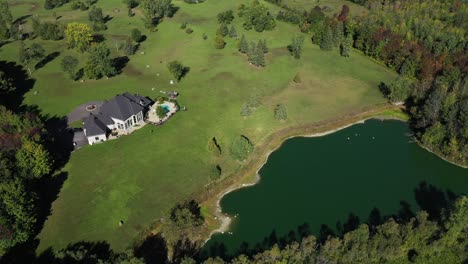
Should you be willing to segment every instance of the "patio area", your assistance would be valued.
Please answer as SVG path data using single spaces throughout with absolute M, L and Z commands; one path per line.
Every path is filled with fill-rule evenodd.
M 165 101 L 163 102 L 157 102 L 151 106 L 150 110 L 148 112 L 147 122 L 155 124 L 161 124 L 165 122 L 173 115 L 178 111 L 178 108 L 175 102 Z M 166 112 L 164 117 L 160 118 L 157 113 L 157 109 L 160 105 L 165 111 Z

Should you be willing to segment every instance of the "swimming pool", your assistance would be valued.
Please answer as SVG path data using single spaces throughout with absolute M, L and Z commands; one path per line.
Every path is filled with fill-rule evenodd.
M 161 105 L 161 106 L 166 112 L 170 112 L 170 107 L 167 105 Z

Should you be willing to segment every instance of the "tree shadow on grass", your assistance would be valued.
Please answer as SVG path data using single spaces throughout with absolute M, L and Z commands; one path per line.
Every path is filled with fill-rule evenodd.
M 165 263 L 168 257 L 168 250 L 166 242 L 164 238 L 159 234 L 147 237 L 145 241 L 140 245 L 134 249 L 135 255 L 136 256 L 144 259 L 146 263 Z
M 123 70 L 129 61 L 129 58 L 126 56 L 120 56 L 122 57 L 117 57 L 113 59 L 113 63 L 115 67 L 117 73 L 115 74 L 117 75 L 121 74 Z
M 60 52 L 53 52 L 49 54 L 35 65 L 35 69 L 37 70 L 44 67 L 46 64 L 52 61 L 60 55 Z
M 22 104 L 24 99 L 24 95 L 34 86 L 35 80 L 30 78 L 23 66 L 18 64 L 15 62 L 0 61 L 0 71 L 3 71 L 7 77 L 12 79 L 13 85 L 16 89 L 10 93 L 0 96 L 0 105 L 3 105 L 7 108 L 15 112 L 20 112 L 25 107 Z

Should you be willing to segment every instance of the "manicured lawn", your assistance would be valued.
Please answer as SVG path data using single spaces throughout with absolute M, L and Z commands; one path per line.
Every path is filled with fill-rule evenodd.
M 38 106 L 44 114 L 64 116 L 77 106 L 88 101 L 106 99 L 125 91 L 139 93 L 154 98 L 160 95 L 159 90 L 176 90 L 180 92 L 180 106 L 187 106 L 188 111 L 178 113 L 162 127 L 147 126 L 128 136 L 98 145 L 85 147 L 73 153 L 70 161 L 64 169 L 69 175 L 52 209 L 52 213 L 39 236 L 41 250 L 51 246 L 57 248 L 82 240 L 107 240 L 115 250 L 127 247 L 137 235 L 161 217 L 175 203 L 198 191 L 209 183 L 209 172 L 212 166 L 220 164 L 224 178 L 237 172 L 242 164 L 233 160 L 228 153 L 232 138 L 241 134 L 248 136 L 255 143 L 281 128 L 324 120 L 385 101 L 377 87 L 380 82 L 394 78 L 394 73 L 356 53 L 352 53 L 350 58 L 340 57 L 337 50 L 326 52 L 320 50 L 306 37 L 303 56 L 299 61 L 291 57 L 286 48 L 294 34 L 300 34 L 296 26 L 280 22 L 274 31 L 261 33 L 243 31 L 239 17 L 234 20 L 239 36 L 244 33 L 249 40 L 266 39 L 270 52 L 267 56 L 267 68 L 259 69 L 249 65 L 246 58 L 237 51 L 235 40 L 228 38 L 225 50 L 215 50 L 213 41 L 217 27 L 216 14 L 229 9 L 236 9 L 238 5 L 249 1 L 208 1 L 202 4 L 189 5 L 179 0 L 173 2 L 181 8 L 173 18 L 167 19 L 152 33 L 145 31 L 147 38 L 119 76 L 96 81 L 72 82 L 60 71 L 60 62 L 65 54 L 75 54 L 84 64 L 85 56 L 66 49 L 63 42 L 40 41 L 48 52 L 61 52 L 60 56 L 32 74 L 37 79 L 34 88 L 26 94 L 25 103 Z M 123 56 L 116 51 L 113 38 L 121 38 L 135 27 L 143 29 L 140 17 L 129 18 L 121 0 L 100 0 L 97 5 L 114 18 L 107 23 L 109 29 L 103 32 L 115 56 Z M 189 75 L 178 84 L 169 85 L 170 76 L 165 64 L 172 60 L 179 60 L 190 68 Z M 262 95 L 262 104 L 247 118 L 239 116 L 241 107 L 254 92 Z M 56 10 L 62 21 L 86 20 L 87 12 L 71 11 L 67 5 Z M 224 152 L 221 158 L 214 158 L 207 149 L 208 142 L 215 135 Z M 1 59 L 16 60 L 17 43 L 10 43 L 0 49 Z M 274 106 L 280 103 L 286 105 L 289 119 L 283 123 L 273 118 Z M 12 8 L 16 16 L 26 14 L 31 3 L 24 1 Z M 186 20 L 195 33 L 187 34 L 179 26 Z M 41 7 L 33 12 L 49 18 L 51 11 L 44 11 Z M 297 85 L 292 80 L 299 71 L 303 81 Z M 208 40 L 203 40 L 202 33 L 208 34 Z M 267 4 L 273 10 L 279 10 L 275 6 Z M 125 224 L 121 227 L 117 224 L 122 220 Z M 113 12 L 116 7 L 121 12 Z

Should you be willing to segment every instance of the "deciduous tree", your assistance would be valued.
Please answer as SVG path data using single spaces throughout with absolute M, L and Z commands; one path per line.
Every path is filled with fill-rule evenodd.
M 76 76 L 76 69 L 78 65 L 79 62 L 78 59 L 72 56 L 66 56 L 62 59 L 61 66 L 63 71 L 67 73 L 71 79 L 75 80 Z
M 116 70 L 113 61 L 110 56 L 110 51 L 108 47 L 104 43 L 100 43 L 95 45 L 91 47 L 88 57 L 88 59 L 84 67 L 84 71 L 88 78 L 93 79 L 98 79 L 104 76 L 108 77 L 116 74 Z
M 67 42 L 69 48 L 75 48 L 82 52 L 86 51 L 89 47 L 90 44 L 92 40 L 91 28 L 87 25 L 82 23 L 80 23 L 73 22 L 68 24 L 65 30 L 65 34 Z

